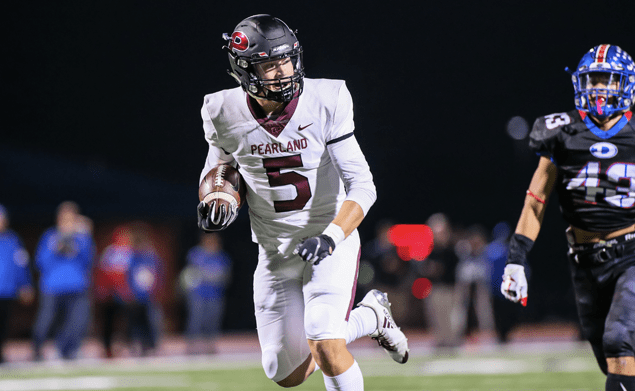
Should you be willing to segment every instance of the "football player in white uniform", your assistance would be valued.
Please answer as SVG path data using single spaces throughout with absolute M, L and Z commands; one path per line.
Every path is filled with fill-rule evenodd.
M 304 79 L 301 47 L 294 32 L 282 21 L 269 15 L 254 15 L 240 22 L 231 35 L 225 34 L 231 68 L 229 72 L 241 86 L 204 96 L 202 115 L 209 152 L 201 178 L 219 163 L 236 165 L 246 184 L 253 241 L 259 245 L 258 265 L 254 277 L 254 299 L 258 334 L 262 352 L 262 363 L 267 376 L 284 388 L 299 385 L 318 367 L 322 369 L 327 390 L 363 391 L 363 378 L 359 367 L 345 345 L 362 336 L 370 335 L 400 364 L 408 360 L 408 346 L 406 337 L 393 321 L 386 295 L 376 290 L 370 291 L 352 312 L 359 260 L 360 240 L 356 229 L 377 197 L 371 172 L 353 133 L 354 128 L 352 98 L 343 80 Z M 207 232 L 225 229 L 236 217 L 236 209 L 210 209 L 210 205 L 202 202 L 198 205 L 199 227 Z

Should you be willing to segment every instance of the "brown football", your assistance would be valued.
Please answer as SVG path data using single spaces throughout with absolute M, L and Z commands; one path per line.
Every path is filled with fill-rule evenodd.
M 199 187 L 199 200 L 210 204 L 213 200 L 217 200 L 217 207 L 223 204 L 231 205 L 235 203 L 239 209 L 245 203 L 246 186 L 242 177 L 237 169 L 227 164 L 221 164 L 208 172 L 203 179 Z

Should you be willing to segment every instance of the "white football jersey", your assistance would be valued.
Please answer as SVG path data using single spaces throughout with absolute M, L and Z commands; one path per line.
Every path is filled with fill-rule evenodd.
M 353 200 L 361 206 L 365 214 L 376 199 L 375 188 L 367 162 L 353 134 L 354 127 L 352 98 L 343 80 L 311 79 L 304 78 L 304 91 L 300 96 L 294 113 L 277 136 L 264 129 L 253 116 L 248 106 L 246 93 L 239 87 L 206 95 L 202 109 L 205 135 L 210 147 L 205 166 L 201 174 L 201 180 L 206 173 L 217 164 L 236 162 L 246 184 L 253 240 L 258 243 L 277 238 L 302 238 L 318 234 L 333 220 L 344 199 Z

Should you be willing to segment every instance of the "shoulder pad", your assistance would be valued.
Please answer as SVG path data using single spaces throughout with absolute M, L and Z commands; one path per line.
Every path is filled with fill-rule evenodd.
M 529 144 L 531 148 L 541 155 L 551 155 L 552 143 L 561 133 L 572 134 L 577 132 L 578 124 L 584 124 L 577 110 L 567 112 L 553 113 L 536 119 L 531 132 L 529 136 L 530 140 Z
M 567 133 L 569 125 L 574 125 L 578 123 L 582 123 L 582 120 L 577 110 L 567 112 L 555 113 L 540 117 L 535 122 L 532 131 L 539 134 L 548 135 L 563 130 Z

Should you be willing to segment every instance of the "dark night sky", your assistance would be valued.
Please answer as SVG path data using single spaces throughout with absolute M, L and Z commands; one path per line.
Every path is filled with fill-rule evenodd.
M 386 217 L 401 223 L 422 223 L 432 212 L 443 211 L 460 224 L 482 223 L 489 227 L 503 219 L 515 225 L 529 180 L 537 162 L 523 142 L 514 142 L 504 133 L 507 119 L 520 115 L 532 123 L 536 116 L 573 109 L 573 91 L 564 66 L 574 67 L 588 49 L 602 43 L 616 44 L 635 55 L 633 24 L 635 17 L 633 2 L 563 2 L 506 1 L 492 2 L 387 2 L 383 5 L 354 6 L 341 1 L 271 3 L 250 1 L 143 1 L 11 1 L 0 4 L 2 33 L 3 117 L 0 147 L 74 161 L 87 166 L 117 169 L 192 187 L 191 207 L 194 211 L 196 185 L 206 152 L 199 112 L 204 94 L 237 86 L 226 73 L 228 66 L 221 36 L 250 14 L 267 13 L 280 17 L 297 31 L 305 52 L 306 76 L 345 79 L 355 102 L 356 134 L 374 173 L 379 196 L 364 228 L 371 231 L 373 222 Z M 561 219 L 553 202 L 541 246 L 564 245 Z M 20 187 L 0 190 L 11 199 L 20 199 Z M 46 167 L 42 167 L 33 177 L 47 176 Z
M 572 89 L 563 67 L 574 66 L 588 48 L 609 41 L 633 52 L 631 35 L 624 32 L 634 16 L 606 6 L 602 23 L 583 24 L 592 14 L 588 7 L 540 7 L 524 2 L 506 1 L 487 7 L 471 2 L 410 6 L 356 7 L 339 3 L 320 2 L 320 6 L 262 6 L 255 2 L 199 2 L 102 1 L 16 2 L 3 3 L 4 57 L 4 119 L 2 144 L 90 164 L 128 170 L 189 185 L 196 182 L 206 151 L 199 112 L 204 94 L 236 85 L 226 73 L 227 63 L 220 34 L 231 31 L 240 19 L 252 14 L 266 12 L 280 17 L 296 30 L 305 49 L 305 63 L 308 77 L 345 78 L 354 98 L 358 138 L 375 175 L 380 197 L 370 217 L 390 217 L 403 222 L 419 222 L 439 209 L 466 223 L 479 220 L 488 223 L 515 217 L 536 159 L 529 155 L 523 142 L 515 144 L 505 133 L 506 120 L 517 114 L 531 122 L 537 116 L 573 108 Z

